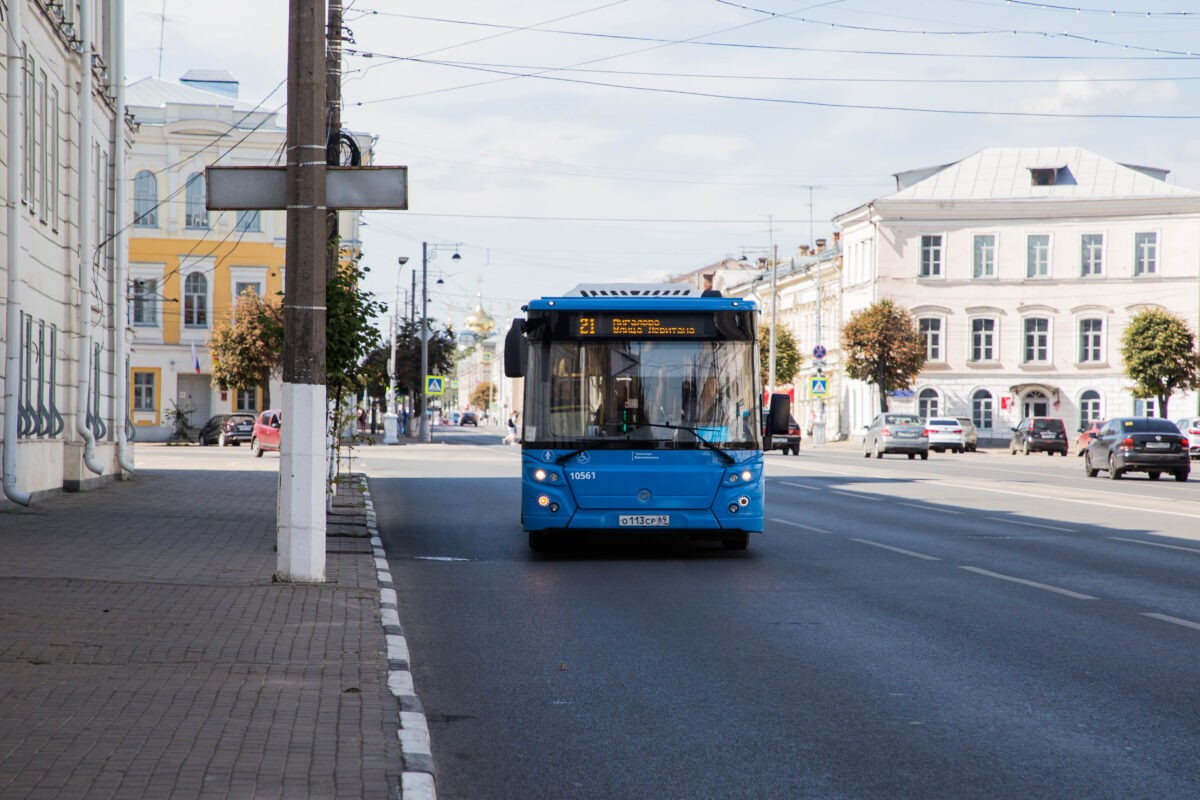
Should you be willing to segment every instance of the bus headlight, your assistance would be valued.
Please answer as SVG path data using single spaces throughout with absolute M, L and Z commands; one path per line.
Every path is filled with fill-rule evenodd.
M 539 468 L 534 471 L 533 476 L 536 481 L 542 482 L 546 480 L 547 472 L 543 469 Z
M 746 507 L 750 504 L 750 500 L 747 496 L 743 495 L 738 497 L 737 504 L 742 507 Z
M 741 478 L 744 482 L 748 482 L 752 479 L 753 475 L 752 470 L 744 470 L 741 474 Z
M 538 496 L 537 501 L 538 507 L 545 508 L 549 507 L 551 502 L 549 496 L 543 494 Z

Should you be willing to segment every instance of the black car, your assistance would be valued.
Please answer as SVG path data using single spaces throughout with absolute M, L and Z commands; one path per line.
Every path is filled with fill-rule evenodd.
M 782 450 L 785 454 L 790 451 L 792 455 L 799 455 L 802 433 L 798 423 L 794 417 L 789 416 L 788 429 L 787 434 L 776 434 L 771 437 L 771 441 L 770 450 Z M 764 446 L 765 444 L 765 430 L 764 432 Z
M 211 417 L 198 434 L 198 442 L 201 446 L 215 444 L 222 446 L 229 444 L 238 445 L 244 441 L 251 441 L 255 418 L 250 413 L 235 413 L 233 414 L 219 414 Z
M 459 422 L 460 426 L 465 426 L 469 425 L 478 427 L 478 416 L 473 412 L 468 411 L 462 413 Z
M 1085 474 L 1094 478 L 1100 470 L 1107 470 L 1111 479 L 1119 479 L 1127 472 L 1146 472 L 1151 480 L 1157 480 L 1163 472 L 1171 472 L 1177 481 L 1187 481 L 1190 470 L 1189 441 L 1170 420 L 1148 417 L 1118 417 L 1105 422 L 1097 433 L 1091 434 L 1092 439 L 1084 453 Z
M 1009 448 L 1012 455 L 1019 451 L 1027 455 L 1033 452 L 1046 452 L 1051 455 L 1058 453 L 1064 456 L 1068 456 L 1069 442 L 1065 424 L 1062 419 L 1051 417 L 1027 417 L 1012 429 Z

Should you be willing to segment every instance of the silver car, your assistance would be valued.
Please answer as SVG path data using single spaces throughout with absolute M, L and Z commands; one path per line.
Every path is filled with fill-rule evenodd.
M 963 434 L 964 446 L 968 452 L 976 452 L 978 443 L 978 430 L 973 420 L 969 417 L 956 417 L 963 430 Z
M 919 416 L 907 413 L 885 412 L 878 415 L 866 429 L 864 440 L 864 457 L 869 457 L 873 454 L 876 458 L 882 458 L 885 453 L 906 454 L 910 460 L 919 456 L 924 460 L 929 458 L 929 440 L 925 425 Z
M 1175 425 L 1180 431 L 1189 441 L 1190 457 L 1193 459 L 1200 459 L 1200 418 L 1194 417 L 1189 417 L 1176 420 Z

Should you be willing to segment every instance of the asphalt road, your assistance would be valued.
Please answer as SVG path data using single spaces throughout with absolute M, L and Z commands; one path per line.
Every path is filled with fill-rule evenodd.
M 769 456 L 768 530 L 743 553 L 674 541 L 592 540 L 549 555 L 532 554 L 518 523 L 518 449 L 495 444 L 499 435 L 450 430 L 438 445 L 364 449 L 362 453 L 398 593 L 417 689 L 429 719 L 441 798 L 1200 798 L 1200 469 L 1191 482 L 1085 479 L 1079 458 L 1010 456 L 1006 451 L 875 460 L 844 446 Z

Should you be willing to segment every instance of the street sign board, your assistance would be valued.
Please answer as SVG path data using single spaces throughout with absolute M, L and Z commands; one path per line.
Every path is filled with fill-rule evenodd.
M 828 379 L 824 377 L 815 377 L 810 379 L 810 396 L 815 397 L 827 397 L 829 393 Z
M 426 394 L 431 395 L 440 395 L 444 394 L 444 376 L 436 375 L 428 375 L 426 379 Z
M 822 360 L 826 357 L 827 353 L 826 348 L 822 345 L 816 345 L 812 351 L 814 358 L 818 360 Z
M 286 208 L 286 167 L 209 167 L 205 168 L 206 190 L 206 207 L 210 210 L 274 210 Z M 369 166 L 365 167 L 326 167 L 326 206 L 331 209 L 407 209 L 407 167 Z

